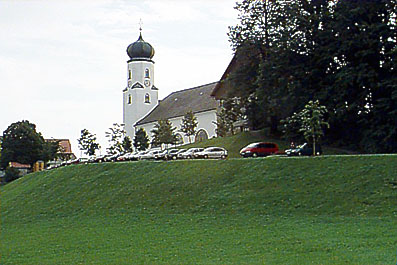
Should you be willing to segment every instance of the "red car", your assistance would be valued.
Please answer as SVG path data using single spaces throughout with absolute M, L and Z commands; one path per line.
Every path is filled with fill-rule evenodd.
M 273 154 L 279 151 L 278 145 L 274 143 L 265 142 L 261 142 L 259 143 L 254 143 L 250 144 L 242 149 L 241 148 L 240 154 L 241 156 L 246 157 L 252 157 L 265 156 Z

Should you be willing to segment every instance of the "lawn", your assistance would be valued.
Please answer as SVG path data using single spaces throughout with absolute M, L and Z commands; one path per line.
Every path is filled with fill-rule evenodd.
M 393 155 L 375 156 L 328 156 L 313 158 L 280 158 L 234 159 L 230 160 L 108 163 L 88 165 L 74 165 L 51 171 L 31 174 L 1 188 L 1 236 L 0 242 L 1 264 L 395 264 L 397 248 L 397 156 Z

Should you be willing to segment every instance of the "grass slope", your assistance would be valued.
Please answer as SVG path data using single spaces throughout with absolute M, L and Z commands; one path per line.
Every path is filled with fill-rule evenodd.
M 74 165 L 47 172 L 31 174 L 1 188 L 1 264 L 153 264 L 318 264 L 394 264 L 397 239 L 396 222 L 397 208 L 397 155 L 379 156 L 327 156 L 312 158 L 292 158 L 238 159 L 203 161 L 140 162 Z

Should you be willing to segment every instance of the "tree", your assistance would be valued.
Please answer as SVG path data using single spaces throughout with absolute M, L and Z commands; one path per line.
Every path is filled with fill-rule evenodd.
M 219 108 L 221 109 L 217 112 L 217 121 L 212 123 L 214 123 L 217 127 L 216 130 L 217 136 L 221 137 L 225 137 L 230 130 L 229 124 L 227 119 L 225 110 L 223 108 Z
M 143 151 L 147 149 L 149 146 L 149 139 L 146 132 L 143 128 L 139 128 L 139 129 L 136 133 L 134 138 L 134 142 L 133 144 L 135 148 L 139 151 Z
M 310 101 L 306 104 L 304 109 L 300 112 L 295 114 L 287 120 L 288 124 L 294 126 L 298 123 L 300 124 L 299 131 L 302 132 L 306 140 L 309 142 L 311 141 L 313 145 L 313 155 L 316 155 L 316 145 L 319 141 L 320 137 L 324 135 L 323 128 L 325 127 L 329 128 L 329 123 L 325 121 L 325 117 L 324 117 L 327 112 L 327 110 L 325 106 L 320 105 L 318 100 L 314 101 Z
M 240 62 L 237 69 L 228 76 L 228 80 L 233 83 L 229 96 L 254 99 L 246 102 L 247 116 L 255 128 L 270 128 L 271 134 L 277 134 L 280 122 L 303 108 L 305 103 L 317 98 L 330 110 L 329 117 L 330 130 L 327 131 L 327 141 L 341 146 L 373 152 L 395 151 L 397 147 L 397 132 L 395 128 L 397 108 L 397 76 L 396 72 L 397 38 L 396 30 L 397 0 L 391 0 L 320 0 L 316 1 L 298 0 L 270 1 L 252 0 L 243 0 L 235 6 L 239 13 L 239 25 L 230 28 L 229 35 L 236 57 Z
M 96 137 L 95 135 L 90 133 L 87 129 L 83 129 L 82 131 L 81 129 L 81 136 L 78 140 L 79 148 L 80 150 L 84 151 L 84 153 L 90 156 L 96 155 L 94 154 L 97 152 L 95 151 L 100 149 L 100 145 L 96 142 Z
M 174 132 L 176 128 L 174 127 L 173 129 L 171 122 L 167 119 L 163 119 L 165 120 L 160 120 L 154 125 L 154 129 L 150 132 L 152 132 L 152 145 L 157 146 L 164 144 L 169 145 L 167 144 L 172 144 L 176 143 L 177 139 L 177 138 Z
M 43 146 L 42 157 L 41 159 L 44 161 L 49 161 L 54 159 L 58 157 L 57 156 L 60 150 L 59 142 L 61 142 L 58 140 L 48 140 L 44 142 Z
M 52 146 L 50 144 L 46 144 L 41 134 L 36 131 L 36 125 L 26 120 L 13 123 L 3 132 L 0 167 L 2 168 L 6 168 L 10 161 L 33 165 L 36 161 L 41 160 L 47 161 L 53 158 L 55 152 L 49 152 L 48 148 Z
M 123 153 L 124 151 L 123 144 L 125 133 L 124 126 L 114 122 L 113 127 L 109 128 L 109 131 L 105 132 L 106 137 L 108 138 L 109 146 L 107 149 L 107 152 L 112 155 L 117 154 Z
M 197 126 L 198 124 L 197 119 L 191 110 L 184 115 L 184 116 L 182 120 L 181 130 L 189 139 L 189 143 L 191 143 L 191 136 L 195 135 Z
M 122 145 L 123 151 L 126 152 L 131 153 L 133 150 L 131 138 L 127 135 L 126 135 L 123 140 Z
M 20 173 L 19 170 L 13 167 L 7 167 L 7 170 L 6 168 L 5 173 L 3 181 L 6 183 L 8 183 L 17 179 L 20 177 Z

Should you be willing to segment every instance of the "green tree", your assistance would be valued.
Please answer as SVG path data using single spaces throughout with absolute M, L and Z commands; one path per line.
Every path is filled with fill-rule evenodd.
M 8 183 L 17 179 L 20 177 L 20 173 L 18 169 L 11 167 L 7 167 L 7 170 L 6 168 L 5 173 L 3 181 L 6 183 Z
M 47 161 L 52 158 L 53 155 L 49 154 L 45 141 L 41 134 L 36 131 L 36 125 L 26 120 L 21 121 L 13 123 L 3 132 L 3 137 L 1 153 L 1 158 L 0 167 L 4 169 L 7 167 L 8 163 L 12 161 L 31 165 L 38 160 L 43 160 Z
M 127 135 L 126 135 L 123 140 L 122 145 L 122 149 L 123 147 L 124 152 L 128 152 L 129 153 L 133 152 L 133 150 L 131 138 Z
M 159 120 L 154 126 L 154 128 L 155 129 L 151 130 L 153 139 L 152 141 L 152 145 L 156 146 L 160 146 L 163 144 L 167 145 L 170 144 L 175 144 L 177 140 L 177 138 L 174 132 L 176 128 L 172 126 L 171 122 L 167 119 L 163 119 L 165 120 Z
M 189 139 L 189 143 L 191 143 L 191 136 L 194 136 L 196 132 L 196 129 L 198 124 L 197 119 L 191 110 L 184 115 L 184 116 L 182 120 L 181 130 Z
M 139 128 L 139 129 L 136 133 L 134 138 L 134 142 L 133 144 L 135 148 L 139 151 L 143 151 L 147 149 L 149 146 L 149 140 L 148 136 L 146 132 L 143 128 Z
M 326 107 L 321 105 L 318 100 L 314 101 L 309 101 L 301 112 L 295 114 L 290 118 L 286 120 L 290 125 L 295 126 L 297 122 L 300 124 L 299 131 L 302 132 L 306 140 L 309 142 L 311 141 L 313 145 L 313 155 L 316 155 L 316 146 L 321 138 L 324 134 L 323 128 L 325 127 L 329 128 L 329 123 L 325 121 L 325 115 L 327 111 Z
M 112 155 L 115 154 L 119 154 L 124 152 L 123 144 L 125 133 L 124 126 L 114 122 L 113 127 L 109 128 L 109 131 L 105 132 L 106 137 L 108 138 L 109 146 L 107 149 L 107 152 Z
M 96 151 L 100 149 L 100 145 L 95 141 L 97 140 L 95 135 L 90 133 L 87 129 L 83 129 L 82 131 L 81 129 L 81 135 L 79 139 L 78 138 L 79 149 L 83 151 L 84 151 L 84 153 L 90 156 L 91 156 L 95 155 Z
M 212 122 L 217 126 L 216 131 L 218 137 L 225 137 L 230 130 L 229 123 L 228 123 L 225 111 L 222 107 L 217 113 L 217 118 L 216 122 Z
M 1 162 L 1 158 L 2 146 L 2 139 L 3 141 L 2 136 L 0 136 L 0 160 Z

